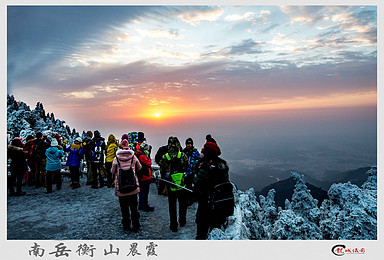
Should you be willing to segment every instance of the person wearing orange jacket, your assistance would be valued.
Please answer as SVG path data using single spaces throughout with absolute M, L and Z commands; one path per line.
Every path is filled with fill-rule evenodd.
M 149 191 L 152 175 L 152 171 L 151 167 L 152 163 L 150 156 L 151 151 L 152 147 L 148 144 L 144 142 L 140 144 L 140 149 L 136 150 L 135 153 L 136 156 L 139 160 L 142 166 L 141 170 L 138 173 L 140 189 L 139 198 L 139 210 L 142 210 L 146 212 L 153 211 L 154 211 L 154 207 L 149 206 L 148 199 Z

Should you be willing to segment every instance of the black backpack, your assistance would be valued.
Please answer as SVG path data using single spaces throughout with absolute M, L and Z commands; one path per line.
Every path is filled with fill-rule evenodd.
M 234 208 L 235 204 L 234 202 L 233 185 L 229 180 L 228 182 L 220 183 L 214 186 L 213 188 L 210 205 L 211 205 L 213 213 L 216 216 L 225 217 L 232 216 L 234 213 Z
M 138 187 L 135 176 L 132 166 L 134 156 L 132 156 L 131 165 L 129 169 L 127 170 L 122 169 L 119 162 L 118 158 L 116 157 L 119 167 L 119 176 L 118 180 L 119 188 L 119 192 L 124 193 L 128 193 L 133 191 Z
M 92 161 L 95 163 L 102 163 L 102 141 L 97 141 L 99 142 L 95 142 L 95 146 L 93 151 L 92 152 Z
M 214 167 L 210 167 L 212 171 L 214 181 L 211 187 L 210 197 L 210 205 L 214 216 L 221 217 L 226 217 L 230 216 L 234 214 L 234 206 L 235 206 L 233 189 L 234 187 L 227 177 L 223 177 L 228 175 L 229 168 L 224 162 L 217 165 L 211 165 Z

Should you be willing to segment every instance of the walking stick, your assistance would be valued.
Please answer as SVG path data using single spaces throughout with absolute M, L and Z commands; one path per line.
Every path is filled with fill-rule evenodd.
M 164 179 L 157 177 L 156 179 L 163 181 L 178 187 L 188 191 L 192 193 L 193 191 L 189 189 L 174 183 Z

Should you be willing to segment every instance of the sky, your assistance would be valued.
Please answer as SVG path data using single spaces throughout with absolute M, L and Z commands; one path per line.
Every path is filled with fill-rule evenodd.
M 256 165 L 269 160 L 281 159 L 278 154 L 294 143 L 314 149 L 310 142 L 296 139 L 303 136 L 316 136 L 319 143 L 332 139 L 327 146 L 343 154 L 347 151 L 345 145 L 358 142 L 369 158 L 361 162 L 362 155 L 348 150 L 345 161 L 363 164 L 376 163 L 377 55 L 377 8 L 373 6 L 256 6 L 11 6 L 7 6 L 7 92 L 33 107 L 38 102 L 43 102 L 46 112 L 51 112 L 79 131 L 99 129 L 105 137 L 112 133 L 119 137 L 125 132 L 143 130 L 156 146 L 164 144 L 170 134 L 178 135 L 182 141 L 191 135 L 201 148 L 206 133 L 212 133 L 227 150 L 223 155 L 232 155 L 236 142 L 254 144 L 245 157 L 254 157 L 257 151 L 265 156 L 267 147 L 276 146 L 267 159 L 259 160 Z M 318 157 L 316 168 L 323 169 L 328 159 Z M 283 147 L 278 145 L 282 139 L 290 141 Z M 354 166 L 345 164 L 339 168 L 348 169 Z M 295 150 L 298 155 L 306 148 Z M 291 161 L 302 161 L 296 158 Z

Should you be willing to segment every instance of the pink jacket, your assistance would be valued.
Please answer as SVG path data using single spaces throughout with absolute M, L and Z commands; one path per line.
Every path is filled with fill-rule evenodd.
M 136 190 L 135 190 L 129 193 L 120 193 L 119 190 L 118 177 L 119 179 L 119 170 L 120 168 L 117 162 L 117 157 L 119 160 L 119 162 L 122 169 L 128 170 L 131 165 L 131 160 L 132 162 L 132 166 L 133 169 L 135 173 L 135 176 L 137 185 L 139 185 L 138 179 L 136 173 L 142 167 L 139 161 L 134 154 L 135 153 L 131 150 L 118 150 L 112 164 L 111 173 L 116 175 L 115 176 L 115 195 L 118 196 L 127 196 L 137 194 L 140 190 L 138 186 Z M 133 160 L 133 162 L 132 160 L 132 156 L 134 156 Z

